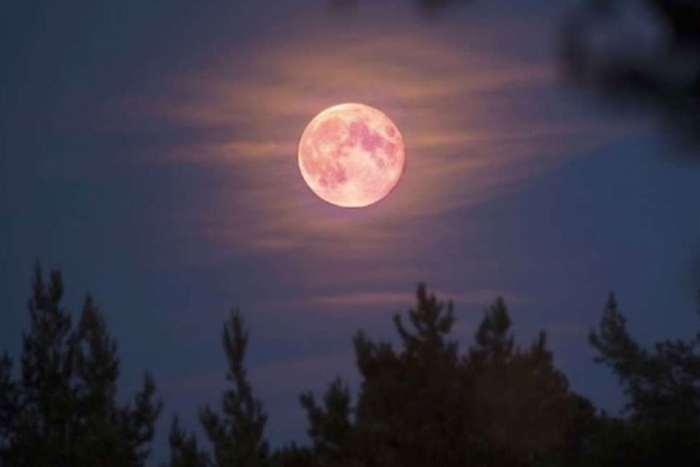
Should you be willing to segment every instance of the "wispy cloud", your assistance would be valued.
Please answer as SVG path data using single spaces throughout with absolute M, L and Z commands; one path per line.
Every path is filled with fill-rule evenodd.
M 485 201 L 518 188 L 565 157 L 587 151 L 638 130 L 638 126 L 588 119 L 571 113 L 556 91 L 556 72 L 552 66 L 481 51 L 475 41 L 469 49 L 425 28 L 402 32 L 369 26 L 342 33 L 328 27 L 291 42 L 280 38 L 237 51 L 234 58 L 180 78 L 173 97 L 150 104 L 150 112 L 174 125 L 204 135 L 193 143 L 164 148 L 154 159 L 193 164 L 231 173 L 230 183 L 210 188 L 210 204 L 192 212 L 187 222 L 190 229 L 220 246 L 233 245 L 236 250 L 282 252 L 306 247 L 354 258 L 407 247 L 419 248 L 421 236 L 441 234 L 413 229 L 411 222 Z M 296 143 L 305 125 L 318 112 L 332 104 L 357 100 L 381 108 L 395 121 L 404 134 L 409 159 L 403 179 L 387 200 L 361 211 L 341 210 L 324 204 L 305 187 L 296 166 Z

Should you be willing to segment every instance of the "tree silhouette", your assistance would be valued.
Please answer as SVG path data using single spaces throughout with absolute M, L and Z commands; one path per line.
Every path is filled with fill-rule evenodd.
M 170 467 L 240 466 L 251 467 L 406 467 L 434 465 L 445 467 L 471 465 L 502 467 L 546 467 L 699 465 L 700 357 L 697 352 L 700 335 L 688 341 L 664 340 L 651 353 L 631 339 L 613 296 L 609 300 L 598 332 L 592 331 L 589 340 L 599 354 L 595 361 L 611 365 L 628 397 L 630 418 L 619 418 L 597 413 L 593 404 L 570 389 L 565 375 L 555 367 L 544 331 L 526 347 L 517 346 L 511 330 L 512 323 L 505 302 L 499 297 L 487 310 L 467 351 L 460 355 L 458 343 L 449 337 L 455 322 L 453 303 L 440 301 L 421 283 L 416 290 L 416 307 L 408 311 L 408 324 L 399 313 L 393 317 L 399 340 L 398 349 L 386 341 L 373 341 L 361 330 L 353 338 L 357 364 L 362 380 L 355 406 L 348 387 L 339 377 L 328 385 L 320 402 L 309 392 L 300 395 L 301 406 L 307 411 L 311 447 L 289 445 L 270 453 L 263 437 L 266 417 L 259 400 L 255 398 L 243 364 L 248 335 L 238 310 L 224 326 L 223 341 L 229 364 L 228 379 L 234 386 L 224 393 L 221 416 L 208 407 L 203 410 L 200 418 L 214 451 L 213 461 L 199 449 L 195 437 L 184 432 L 175 418 L 170 435 L 171 453 Z M 0 388 L 12 387 L 12 381 L 0 377 Z
M 612 101 L 644 103 L 657 108 L 668 123 L 671 130 L 679 134 L 684 141 L 700 144 L 697 131 L 700 124 L 700 34 L 700 3 L 686 0 L 587 0 L 573 9 L 562 29 L 561 48 L 564 68 L 572 79 L 583 85 L 598 87 Z
M 510 331 L 511 323 L 505 302 L 499 297 L 488 310 L 475 336 L 475 343 L 464 360 L 470 391 L 470 414 L 476 429 L 484 439 L 483 448 L 485 458 L 498 465 L 527 465 L 535 459 L 550 457 L 555 452 L 562 451 L 561 455 L 571 457 L 576 448 L 570 444 L 573 432 L 592 415 L 588 401 L 570 390 L 565 375 L 554 366 L 552 353 L 546 347 L 546 333 L 542 330 L 527 350 L 515 345 L 514 338 Z
M 208 467 L 211 463 L 208 455 L 199 449 L 197 440 L 195 436 L 187 433 L 180 427 L 178 418 L 176 415 L 173 420 L 169 437 L 170 451 L 170 461 L 167 465 L 171 467 Z
M 354 456 L 353 427 L 351 423 L 351 405 L 349 389 L 339 377 L 329 385 L 324 398 L 324 407 L 319 407 L 316 403 L 312 393 L 305 393 L 300 398 L 301 404 L 307 411 L 310 426 L 308 432 L 313 444 L 316 456 L 321 465 L 340 465 L 351 462 Z
M 666 465 L 673 459 L 672 465 L 688 466 L 700 464 L 700 360 L 700 332 L 689 340 L 668 339 L 657 342 L 651 352 L 634 341 L 627 331 L 626 318 L 619 312 L 615 297 L 611 294 L 604 310 L 598 332 L 590 331 L 590 343 L 598 352 L 596 362 L 608 365 L 617 376 L 627 398 L 626 409 L 630 417 L 622 435 L 630 437 L 626 444 L 634 446 L 633 465 Z
M 416 306 L 407 313 L 408 322 L 398 313 L 393 318 L 399 341 L 397 349 L 386 341 L 373 341 L 361 330 L 352 339 L 362 381 L 355 406 L 347 385 L 338 377 L 329 384 L 320 403 L 310 391 L 300 396 L 301 405 L 307 411 L 311 447 L 292 444 L 271 452 L 263 435 L 267 417 L 248 380 L 244 359 L 249 336 L 240 313 L 236 309 L 224 325 L 222 339 L 228 363 L 227 379 L 232 386 L 224 392 L 220 414 L 207 406 L 200 413 L 200 421 L 213 448 L 211 456 L 200 448 L 195 436 L 184 431 L 175 416 L 171 426 L 169 467 L 403 467 L 434 465 L 446 466 L 543 467 L 700 466 L 700 333 L 689 339 L 664 339 L 648 350 L 633 339 L 611 293 L 598 328 L 588 337 L 597 354 L 595 361 L 609 366 L 618 378 L 627 399 L 625 418 L 599 414 L 588 400 L 570 390 L 566 377 L 555 367 L 544 331 L 527 347 L 517 346 L 511 330 L 511 320 L 505 302 L 499 298 L 488 308 L 467 351 L 460 355 L 458 343 L 450 337 L 455 321 L 453 304 L 440 301 L 420 283 L 416 292 Z M 149 376 L 131 404 L 116 404 L 119 365 L 116 346 L 93 299 L 87 295 L 76 327 L 62 305 L 63 285 L 60 272 L 54 270 L 46 283 L 37 265 L 29 304 L 30 328 L 23 336 L 19 374 L 13 371 L 13 361 L 6 353 L 0 359 L 0 463 L 3 467 L 58 466 L 144 466 L 161 406 L 155 399 L 155 385 Z
M 357 425 L 369 451 L 366 455 L 376 464 L 403 465 L 454 465 L 463 459 L 462 452 L 466 404 L 461 390 L 456 343 L 447 339 L 454 323 L 453 304 L 439 302 L 434 295 L 429 295 L 424 284 L 420 284 L 416 293 L 416 308 L 408 311 L 408 316 L 412 329 L 407 329 L 398 313 L 394 317 L 394 323 L 400 338 L 402 349 L 397 353 L 388 342 L 372 342 L 361 330 L 356 334 L 354 342 L 358 368 L 363 378 L 357 408 Z
M 268 464 L 272 467 L 315 467 L 320 465 L 313 451 L 306 447 L 297 446 L 295 443 L 291 443 L 276 450 L 272 453 Z
M 575 2 L 562 24 L 558 45 L 562 67 L 572 83 L 597 88 L 609 102 L 627 105 L 632 103 L 654 108 L 661 116 L 671 133 L 677 134 L 682 142 L 689 143 L 691 151 L 682 153 L 695 156 L 700 139 L 698 129 L 700 125 L 700 3 L 692 0 L 588 0 Z M 441 19 L 450 10 L 473 2 L 469 0 L 406 0 L 406 4 L 412 3 L 419 15 L 428 20 Z M 361 6 L 360 0 L 328 0 L 332 9 L 344 14 Z
M 105 323 L 90 295 L 86 297 L 77 327 L 73 329 L 71 315 L 62 307 L 63 283 L 60 271 L 52 271 L 48 284 L 43 281 L 41 269 L 37 264 L 32 287 L 32 296 L 29 302 L 30 328 L 23 336 L 21 360 L 21 378 L 13 380 L 12 361 L 6 354 L 0 361 L 0 464 L 7 467 L 22 466 L 142 466 L 149 454 L 155 423 L 161 409 L 161 403 L 154 400 L 155 386 L 150 376 L 146 376 L 142 389 L 136 393 L 132 404 L 118 405 L 116 399 L 119 366 L 116 344 L 107 331 Z
M 248 332 L 245 328 L 241 314 L 238 310 L 233 310 L 228 322 L 224 324 L 222 339 L 228 365 L 227 380 L 234 386 L 225 391 L 222 400 L 220 414 L 207 405 L 200 413 L 200 420 L 213 449 L 214 458 L 213 465 L 220 467 L 259 467 L 268 464 L 269 448 L 263 437 L 267 416 L 262 407 L 262 403 L 254 396 L 244 364 L 246 347 L 248 343 Z M 205 465 L 209 463 L 207 456 L 199 451 L 194 438 L 183 433 L 174 421 L 170 440 L 171 459 L 180 460 L 182 466 L 194 466 Z M 171 467 L 179 465 L 171 460 Z
M 400 314 L 393 317 L 402 347 L 397 351 L 387 342 L 373 342 L 360 330 L 354 340 L 356 357 L 362 380 L 357 406 L 352 410 L 348 390 L 339 379 L 330 384 L 324 399 L 324 407 L 319 407 L 310 394 L 302 395 L 302 404 L 307 410 L 318 465 L 411 466 L 439 465 L 443 466 L 488 465 L 511 466 L 534 465 L 535 459 L 566 460 L 580 455 L 574 434 L 581 431 L 593 415 L 592 406 L 586 400 L 570 391 L 565 376 L 554 367 L 544 332 L 526 351 L 516 346 L 510 331 L 511 322 L 504 302 L 500 298 L 488 310 L 475 337 L 475 344 L 460 358 L 457 342 L 448 338 L 455 321 L 452 302 L 440 302 L 422 283 L 416 291 L 417 307 L 408 312 L 410 328 L 405 325 Z

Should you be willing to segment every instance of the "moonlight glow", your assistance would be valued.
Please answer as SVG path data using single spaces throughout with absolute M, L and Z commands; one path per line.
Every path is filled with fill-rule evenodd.
M 405 165 L 405 154 L 403 140 L 398 128 L 385 114 L 374 108 L 360 104 L 342 104 L 325 109 L 310 122 L 303 133 L 299 144 L 298 161 L 300 170 L 305 181 L 314 193 L 327 202 L 342 207 L 364 207 L 376 203 L 388 195 L 399 181 Z

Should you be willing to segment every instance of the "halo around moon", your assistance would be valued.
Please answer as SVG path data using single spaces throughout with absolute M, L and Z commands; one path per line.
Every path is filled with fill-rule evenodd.
M 354 103 L 347 103 L 330 107 L 314 117 L 303 132 L 298 148 L 298 164 L 304 180 L 311 190 L 323 200 L 340 207 L 360 208 L 374 204 L 386 197 L 396 186 L 403 172 L 406 160 L 403 139 L 397 127 L 384 113 L 370 106 Z

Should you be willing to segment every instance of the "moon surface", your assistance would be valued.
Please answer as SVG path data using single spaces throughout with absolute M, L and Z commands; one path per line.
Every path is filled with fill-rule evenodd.
M 300 171 L 309 188 L 323 200 L 340 207 L 357 208 L 369 206 L 385 198 L 396 186 L 403 172 L 406 160 L 403 139 L 396 125 L 381 111 L 363 104 L 347 103 L 331 107 L 318 114 L 306 127 L 299 142 L 298 159 Z

